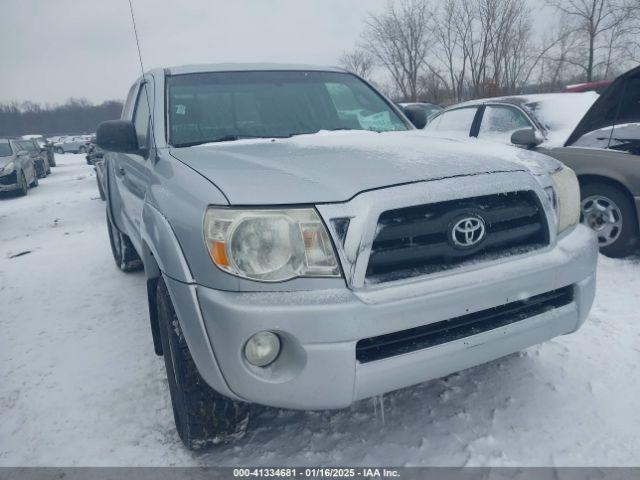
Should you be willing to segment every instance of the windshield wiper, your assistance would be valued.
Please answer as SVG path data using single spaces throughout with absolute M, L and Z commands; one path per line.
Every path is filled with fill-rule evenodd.
M 214 143 L 231 141 L 235 141 L 243 139 L 261 139 L 280 138 L 288 138 L 293 135 L 281 136 L 268 136 L 237 134 L 230 134 L 224 136 L 212 139 L 189 142 L 186 142 L 174 145 L 173 146 L 177 148 L 187 147 L 205 144 L 210 143 Z

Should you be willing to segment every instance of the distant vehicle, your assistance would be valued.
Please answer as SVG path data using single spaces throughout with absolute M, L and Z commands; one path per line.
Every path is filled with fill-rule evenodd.
M 54 148 L 55 152 L 60 154 L 69 153 L 85 153 L 88 149 L 90 142 L 90 136 L 83 135 L 81 136 L 73 136 L 67 137 L 58 142 L 54 143 Z
M 441 136 L 470 137 L 507 144 L 513 144 L 547 154 L 563 162 L 575 171 L 581 184 L 582 221 L 597 233 L 601 252 L 608 256 L 619 257 L 628 254 L 638 246 L 640 217 L 640 66 L 615 80 L 599 98 L 595 92 L 506 97 L 473 101 L 448 108 L 431 121 L 425 131 Z
M 36 141 L 37 140 L 18 140 L 15 142 L 19 148 L 25 151 L 30 155 L 35 167 L 39 178 L 43 178 L 52 172 L 48 160 L 47 152 L 42 150 Z
M 56 165 L 54 152 L 52 143 L 42 135 L 33 134 L 31 135 L 23 135 L 21 140 L 35 140 L 42 151 L 46 153 L 50 167 L 55 167 Z
M 412 107 L 422 109 L 425 113 L 427 117 L 427 122 L 434 116 L 438 113 L 443 110 L 443 107 L 435 104 L 424 102 L 415 102 L 413 103 L 398 103 L 404 110 L 408 107 Z
M 105 192 L 106 188 L 106 177 L 104 151 L 94 143 L 91 143 L 86 158 L 87 164 L 95 166 L 96 180 L 100 196 L 103 201 L 106 200 Z
M 579 93 L 591 91 L 594 91 L 598 93 L 602 93 L 607 87 L 613 83 L 613 80 L 604 80 L 600 81 L 592 82 L 570 85 L 565 87 L 562 91 L 564 93 Z
M 21 195 L 27 195 L 29 186 L 34 187 L 38 185 L 38 176 L 31 156 L 27 151 L 23 150 L 16 144 L 14 140 L 4 139 L 0 139 L 0 192 L 16 191 Z

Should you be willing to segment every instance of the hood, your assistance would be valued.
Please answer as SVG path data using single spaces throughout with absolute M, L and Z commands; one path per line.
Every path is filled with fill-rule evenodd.
M 614 80 L 599 97 L 582 118 L 566 142 L 564 146 L 570 146 L 582 136 L 590 132 L 612 126 L 612 118 L 615 118 L 620 114 L 616 112 L 621 102 L 634 102 L 633 91 L 638 92 L 633 87 L 633 82 L 637 83 L 640 76 L 640 67 L 637 67 L 621 75 Z M 616 121 L 624 123 L 625 119 L 617 118 Z M 629 83 L 630 88 L 626 88 Z
M 521 171 L 542 168 L 538 157 L 546 157 L 520 149 L 485 143 L 479 144 L 427 137 L 419 131 L 377 133 L 364 131 L 323 132 L 284 139 L 253 139 L 208 144 L 182 148 L 171 148 L 171 155 L 200 173 L 221 189 L 232 205 L 275 205 L 342 202 L 364 191 L 401 184 L 492 172 Z

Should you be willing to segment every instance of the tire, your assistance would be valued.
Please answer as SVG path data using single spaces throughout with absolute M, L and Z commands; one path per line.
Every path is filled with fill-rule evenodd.
M 34 178 L 31 184 L 30 183 L 30 187 L 34 188 L 38 186 L 39 184 L 39 180 L 37 174 L 36 175 L 34 171 Z
M 102 201 L 106 201 L 106 196 L 105 194 L 99 178 L 96 174 L 96 182 L 98 187 L 100 198 Z
M 59 154 L 63 154 L 65 153 L 63 148 L 61 147 L 56 147 L 54 151 L 55 151 L 55 153 Z
M 600 246 L 600 252 L 607 256 L 615 258 L 627 256 L 638 242 L 638 223 L 635 209 L 628 196 L 621 190 L 611 185 L 600 183 L 590 183 L 582 186 L 581 191 L 582 222 L 592 228 L 597 233 Z
M 107 214 L 107 221 L 110 244 L 114 260 L 118 268 L 124 272 L 130 272 L 142 269 L 143 265 L 141 260 L 128 236 L 119 231 Z
M 20 188 L 18 190 L 18 196 L 26 196 L 28 193 L 28 188 L 29 188 L 25 175 L 23 171 L 21 171 L 18 178 L 18 184 Z
M 86 148 L 84 146 L 80 146 L 77 153 L 80 154 L 84 153 L 86 152 Z
M 177 432 L 186 447 L 192 450 L 200 450 L 239 439 L 246 431 L 249 419 L 249 404 L 234 401 L 219 394 L 206 383 L 199 373 L 191 356 L 165 284 L 162 278 L 158 282 L 156 296 L 159 327 L 168 382 Z
M 38 169 L 36 166 L 37 176 L 40 178 L 46 178 L 47 174 L 46 169 L 44 164 L 43 163 L 41 169 Z

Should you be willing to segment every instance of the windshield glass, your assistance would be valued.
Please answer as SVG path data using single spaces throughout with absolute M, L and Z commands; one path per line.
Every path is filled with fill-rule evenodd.
M 384 131 L 405 130 L 409 128 L 383 98 L 358 78 L 347 73 L 290 71 L 257 71 L 253 72 L 223 72 L 181 75 L 168 77 L 168 105 L 169 143 L 177 147 L 209 142 L 254 138 L 286 137 L 323 130 L 368 130 L 380 132 Z
M 11 156 L 12 154 L 10 146 L 8 142 L 0 142 L 0 157 L 2 157 Z
M 31 152 L 36 150 L 36 148 L 33 142 L 31 141 L 21 141 L 19 142 L 18 142 L 21 148 L 25 149 L 23 150 L 31 151 Z

